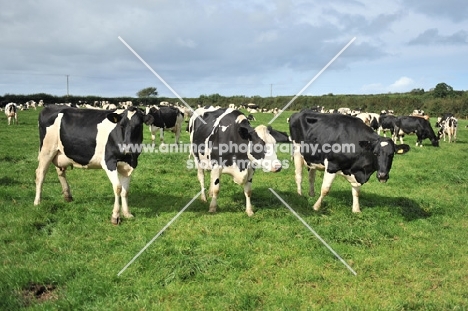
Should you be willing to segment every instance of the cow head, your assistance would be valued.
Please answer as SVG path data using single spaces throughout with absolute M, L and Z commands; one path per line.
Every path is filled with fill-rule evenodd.
M 135 149 L 130 147 L 130 146 L 143 143 L 143 124 L 149 125 L 153 122 L 153 118 L 151 115 L 147 115 L 141 110 L 132 106 L 120 112 L 107 114 L 107 119 L 111 122 L 116 124 L 115 130 L 115 135 L 112 136 L 116 143 L 126 147 L 122 150 L 124 154 L 133 153 Z
M 249 148 L 247 156 L 252 163 L 254 167 L 262 167 L 265 172 L 278 172 L 282 169 L 281 163 L 278 159 L 275 150 L 275 146 L 276 142 L 269 132 L 266 126 L 260 125 L 253 129 L 247 125 L 241 124 L 239 131 L 241 138 L 249 141 Z
M 439 147 L 439 141 L 440 137 L 433 137 L 435 138 L 431 138 L 431 142 L 432 146 L 437 147 Z
M 368 151 L 372 152 L 375 157 L 376 162 L 377 166 L 377 172 L 376 176 L 379 181 L 385 183 L 389 178 L 389 173 L 392 165 L 394 154 L 404 154 L 410 150 L 410 146 L 406 144 L 397 145 L 389 138 L 382 137 L 378 139 L 373 141 L 360 141 L 359 143 L 361 147 Z

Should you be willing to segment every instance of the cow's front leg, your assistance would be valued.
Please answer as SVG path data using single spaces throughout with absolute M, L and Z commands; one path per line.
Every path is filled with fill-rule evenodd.
M 212 197 L 209 208 L 209 212 L 212 213 L 216 212 L 217 206 L 217 199 L 220 189 L 220 182 L 221 168 L 214 168 L 211 172 L 210 182 L 210 186 L 209 195 Z
M 160 143 L 163 144 L 164 144 L 164 128 L 160 128 Z
M 59 181 L 62 187 L 62 191 L 65 201 L 69 202 L 73 201 L 73 199 L 70 190 L 69 185 L 66 178 L 66 168 L 62 168 L 56 167 L 56 169 Z
M 151 125 L 150 124 L 149 128 L 151 135 L 152 144 L 154 145 L 155 137 L 155 133 L 157 129 L 156 129 Z
M 106 173 L 107 173 L 108 177 L 112 184 L 114 192 L 114 205 L 112 214 L 111 219 L 112 224 L 117 225 L 120 223 L 120 197 L 122 190 L 122 185 L 121 185 L 117 170 L 111 171 L 105 169 Z
M 352 212 L 355 213 L 359 213 L 361 212 L 359 203 L 360 185 L 352 185 L 352 193 L 353 199 Z
M 333 181 L 336 176 L 336 174 L 334 173 L 330 173 L 325 169 L 324 173 L 322 186 L 321 188 L 321 192 L 320 196 L 316 202 L 313 206 L 314 210 L 319 210 L 321 206 L 323 200 L 330 190 Z
M 130 213 L 128 205 L 128 197 L 129 189 L 131 178 L 131 176 L 123 176 L 119 174 L 119 178 L 121 185 L 121 191 L 120 195 L 122 207 L 122 212 L 124 217 L 126 218 L 130 218 L 135 217 Z
M 250 216 L 254 215 L 254 213 L 252 209 L 251 201 L 252 187 L 252 182 L 254 171 L 251 169 L 249 169 L 249 170 L 246 182 L 244 184 L 244 192 L 246 199 L 246 212 L 248 216 Z

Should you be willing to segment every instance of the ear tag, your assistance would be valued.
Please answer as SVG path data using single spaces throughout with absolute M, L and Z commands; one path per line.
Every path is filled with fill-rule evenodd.
M 396 152 L 399 154 L 405 153 L 404 152 L 404 150 L 402 149 L 400 149 Z
M 117 117 L 114 116 L 114 123 L 118 123 L 118 121 Z

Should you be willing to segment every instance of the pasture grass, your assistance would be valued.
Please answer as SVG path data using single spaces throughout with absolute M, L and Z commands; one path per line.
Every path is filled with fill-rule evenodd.
M 468 272 L 467 163 L 468 135 L 465 120 L 460 120 L 457 144 L 442 143 L 440 148 L 433 148 L 426 139 L 423 148 L 415 147 L 415 136 L 408 136 L 404 139 L 413 147 L 409 153 L 395 157 L 390 179 L 386 184 L 379 184 L 374 176 L 362 188 L 360 200 L 362 214 L 352 214 L 350 185 L 338 176 L 320 211 L 313 211 L 312 206 L 316 199 L 296 194 L 293 165 L 276 174 L 257 171 L 254 177 L 252 201 L 256 214 L 249 218 L 245 213 L 245 200 L 242 189 L 227 176 L 222 176 L 218 213 L 208 214 L 208 204 L 197 199 L 120 277 L 116 275 L 200 190 L 195 170 L 186 169 L 187 154 L 143 153 L 133 177 L 129 203 L 135 218 L 123 221 L 119 227 L 110 225 L 113 197 L 111 184 L 102 170 L 69 169 L 68 178 L 75 201 L 64 203 L 54 167 L 50 169 L 45 181 L 41 206 L 33 206 L 38 146 L 37 118 L 39 111 L 19 111 L 20 126 L 8 126 L 2 114 L 0 128 L 0 257 L 0 310 L 63 310 L 314 310 L 439 310 L 468 308 Z M 352 275 L 267 189 L 272 188 L 353 267 L 358 276 Z M 287 131 L 288 112 L 277 119 L 273 125 L 278 130 Z M 254 125 L 265 124 L 272 118 L 272 114 L 258 114 Z M 322 174 L 318 173 L 316 193 L 320 188 Z M 173 133 L 166 133 L 166 142 L 173 142 Z M 303 193 L 307 193 L 306 174 L 304 170 Z M 145 142 L 150 142 L 149 130 L 145 129 Z M 181 140 L 188 143 L 188 133 L 183 133 Z M 281 159 L 290 160 L 287 153 L 279 155 Z

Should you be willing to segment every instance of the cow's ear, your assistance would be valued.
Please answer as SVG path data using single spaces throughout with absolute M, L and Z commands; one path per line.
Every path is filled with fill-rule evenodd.
M 307 117 L 306 118 L 306 122 L 310 124 L 313 124 L 317 122 L 318 120 L 317 118 Z
M 108 114 L 107 117 L 108 120 L 113 123 L 117 123 L 122 119 L 122 115 L 114 113 L 110 113 L 112 114 Z
M 249 132 L 248 128 L 244 127 L 245 126 L 240 126 L 238 131 L 241 138 L 245 140 L 247 140 L 251 139 L 251 134 Z
M 410 150 L 410 146 L 406 144 L 401 144 L 399 145 L 395 145 L 395 151 L 396 149 L 395 153 L 398 154 L 403 154 L 409 151 Z
M 144 123 L 147 125 L 149 125 L 153 124 L 154 120 L 154 117 L 150 114 L 146 115 L 145 115 L 144 119 Z
M 359 141 L 359 146 L 364 149 L 370 151 L 372 151 L 373 150 L 372 145 L 373 144 L 369 141 Z

